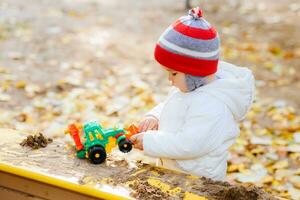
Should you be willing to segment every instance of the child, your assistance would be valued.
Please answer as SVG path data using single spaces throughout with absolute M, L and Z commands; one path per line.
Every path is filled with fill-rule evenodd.
M 202 16 L 202 12 L 198 7 L 190 10 L 188 16 L 183 16 L 173 24 L 161 35 L 155 49 L 155 59 L 169 72 L 169 79 L 174 87 L 164 102 L 161 103 L 146 114 L 145 118 L 140 124 L 140 133 L 131 137 L 131 141 L 135 144 L 136 148 L 143 150 L 146 155 L 159 158 L 158 165 L 173 169 L 211 178 L 215 180 L 223 180 L 226 175 L 228 150 L 240 133 L 238 123 L 243 118 L 251 106 L 254 92 L 254 77 L 249 69 L 235 66 L 225 62 L 219 62 L 219 38 L 216 31 Z

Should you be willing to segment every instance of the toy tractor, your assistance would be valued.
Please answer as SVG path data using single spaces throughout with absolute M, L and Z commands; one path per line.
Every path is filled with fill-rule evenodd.
M 87 158 L 94 164 L 101 164 L 106 160 L 107 154 L 111 152 L 112 148 L 118 145 L 120 151 L 127 153 L 131 151 L 133 145 L 129 139 L 132 135 L 140 132 L 136 126 L 132 125 L 127 129 L 115 129 L 113 128 L 103 129 L 99 123 L 95 122 L 90 122 L 83 125 L 70 124 L 65 132 L 70 134 L 73 139 L 75 143 L 77 153 L 76 154 L 78 158 Z M 84 142 L 82 145 L 80 137 L 80 133 L 84 133 Z

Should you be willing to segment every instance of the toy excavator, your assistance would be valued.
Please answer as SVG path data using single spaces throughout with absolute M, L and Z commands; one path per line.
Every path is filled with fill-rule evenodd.
M 131 151 L 133 145 L 129 139 L 132 135 L 139 133 L 138 129 L 135 125 L 131 125 L 126 129 L 115 129 L 113 128 L 103 129 L 99 123 L 95 122 L 90 122 L 83 125 L 79 124 L 69 124 L 68 128 L 65 132 L 65 134 L 69 133 L 73 139 L 75 143 L 77 153 L 76 154 L 78 158 L 87 158 L 94 164 L 101 164 L 106 160 L 107 154 L 111 152 L 112 148 L 118 145 L 120 151 L 127 153 Z M 80 133 L 84 133 L 84 144 L 82 144 L 80 137 Z

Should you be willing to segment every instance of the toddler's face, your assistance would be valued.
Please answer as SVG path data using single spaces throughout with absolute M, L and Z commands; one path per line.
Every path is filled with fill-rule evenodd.
M 172 85 L 178 88 L 182 92 L 187 92 L 188 90 L 186 83 L 185 76 L 185 74 L 184 73 L 169 69 L 165 69 L 168 71 L 168 78 Z

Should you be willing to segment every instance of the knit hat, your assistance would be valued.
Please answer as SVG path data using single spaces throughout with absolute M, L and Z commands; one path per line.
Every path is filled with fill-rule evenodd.
M 188 74 L 196 76 L 205 76 L 213 74 L 217 71 L 217 67 L 219 58 L 219 52 L 220 42 L 218 34 L 214 27 L 211 26 L 202 16 L 203 12 L 199 7 L 189 10 L 188 16 L 182 16 L 174 23 L 168 27 L 160 37 L 156 45 L 154 55 L 156 60 L 162 65 L 168 68 Z

